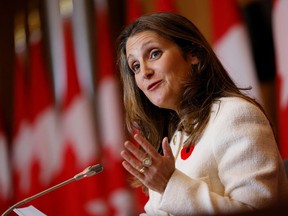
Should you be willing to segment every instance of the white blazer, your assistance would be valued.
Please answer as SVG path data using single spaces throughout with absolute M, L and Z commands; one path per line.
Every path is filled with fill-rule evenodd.
M 149 189 L 149 199 L 145 206 L 145 212 L 140 215 L 162 216 L 163 215 L 191 215 L 226 214 L 235 213 L 241 211 L 260 209 L 288 199 L 288 186 L 287 179 L 284 168 L 270 124 L 264 114 L 254 105 L 240 98 L 231 97 L 229 98 L 222 98 L 213 105 L 210 119 L 202 137 L 196 145 L 191 155 L 182 151 L 182 142 L 186 139 L 185 134 L 181 142 L 181 132 L 177 131 L 170 143 L 173 153 L 176 159 L 176 170 L 172 175 L 163 194 L 162 195 Z

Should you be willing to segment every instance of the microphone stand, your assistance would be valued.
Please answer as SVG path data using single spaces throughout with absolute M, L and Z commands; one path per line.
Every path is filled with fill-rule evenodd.
M 90 166 L 78 174 L 77 174 L 73 177 L 67 180 L 49 188 L 34 195 L 27 198 L 23 200 L 18 202 L 6 210 L 1 216 L 5 216 L 9 214 L 13 209 L 18 207 L 35 199 L 52 191 L 61 187 L 74 181 L 77 181 L 82 179 L 86 177 L 89 177 L 95 174 L 97 174 L 103 171 L 103 166 L 100 164 L 95 164 L 97 165 Z

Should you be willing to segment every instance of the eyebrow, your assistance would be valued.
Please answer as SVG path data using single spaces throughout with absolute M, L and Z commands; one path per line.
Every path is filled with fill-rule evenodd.
M 150 44 L 154 42 L 151 38 L 150 40 L 149 40 L 142 44 L 144 45 L 141 46 L 141 50 L 145 50 L 146 47 Z M 127 59 L 128 61 L 130 56 L 131 57 L 130 53 L 127 57 Z

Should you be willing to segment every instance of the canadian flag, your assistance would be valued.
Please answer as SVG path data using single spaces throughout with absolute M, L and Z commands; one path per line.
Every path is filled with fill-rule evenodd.
M 288 0 L 275 0 L 273 7 L 273 19 L 272 17 L 273 25 L 273 32 L 275 48 L 277 75 L 277 88 L 278 110 L 279 142 L 280 146 L 279 146 L 281 154 L 284 159 L 288 158 L 288 125 L 287 121 L 288 117 L 288 63 L 287 59 L 288 53 L 288 22 L 287 24 L 288 16 Z
M 49 80 L 47 70 L 44 61 L 42 46 L 40 29 L 31 29 L 30 34 L 28 50 L 29 49 L 28 67 L 29 71 L 24 75 L 23 68 L 20 68 L 21 54 L 17 54 L 16 60 L 19 65 L 15 75 L 16 79 L 15 102 L 15 127 L 13 139 L 13 169 L 15 173 L 15 183 L 14 187 L 15 201 L 19 200 L 38 193 L 51 185 L 53 177 L 58 170 L 56 165 L 58 157 L 56 149 L 60 146 L 58 140 L 57 120 L 53 101 L 52 90 L 52 86 Z M 47 196 L 30 202 L 37 208 L 46 213 L 53 213 L 51 206 L 51 197 Z M 39 22 L 39 17 L 35 16 L 33 21 Z
M 52 82 L 49 76 L 47 66 L 44 60 L 44 52 L 42 42 L 41 33 L 39 29 L 35 31 L 31 31 L 29 44 L 30 56 L 29 60 L 30 64 L 28 89 L 30 101 L 29 104 L 29 120 L 31 127 L 31 146 L 33 154 L 32 157 L 32 190 L 33 194 L 35 194 L 53 185 L 54 176 L 60 171 L 57 165 L 59 161 L 59 153 L 58 149 L 60 145 L 59 138 L 59 124 L 54 104 Z M 34 201 L 35 205 L 42 211 L 48 214 L 53 214 L 54 212 L 51 207 L 53 200 L 53 193 L 48 195 Z
M 12 138 L 11 149 L 13 180 L 13 194 L 14 192 L 13 200 L 15 202 L 20 200 L 31 194 L 31 167 L 32 153 L 31 148 L 31 127 L 30 123 L 28 119 L 29 101 L 27 86 L 25 80 L 25 70 L 24 72 L 25 64 L 24 58 L 25 59 L 26 50 L 25 37 L 21 40 L 15 41 L 15 56 L 14 91 L 13 105 L 14 109 L 13 118 L 13 125 Z M 20 34 L 24 33 L 24 25 L 18 29 L 20 29 L 21 33 L 15 32 L 15 34 Z
M 108 201 L 110 209 L 109 215 L 133 215 L 132 211 L 134 206 L 130 190 L 126 179 L 127 177 L 125 170 L 122 165 L 122 159 L 120 155 L 125 139 L 125 130 L 123 120 L 123 112 L 121 104 L 121 97 L 119 85 L 119 81 L 115 73 L 115 60 L 113 56 L 111 42 L 111 36 L 108 21 L 109 17 L 106 0 L 95 0 L 95 7 L 97 35 L 96 37 L 97 51 L 96 49 L 98 60 L 97 58 L 98 67 L 96 71 L 96 93 L 97 97 L 96 102 L 96 111 L 99 115 L 98 121 L 100 138 L 103 149 L 103 165 L 107 171 L 106 174 L 106 185 L 109 194 Z
M 52 0 L 47 2 L 48 23 L 51 41 L 51 55 L 55 86 L 55 91 L 59 113 L 61 143 L 58 148 L 60 159 L 57 165 L 60 171 L 55 178 L 55 182 L 61 182 L 73 176 L 87 167 L 101 162 L 98 140 L 95 125 L 95 121 L 91 104 L 87 96 L 83 91 L 79 84 L 78 67 L 75 57 L 75 51 L 72 18 L 73 8 L 72 1 L 63 1 L 69 5 L 61 5 L 61 14 L 60 10 L 59 0 Z M 54 201 L 58 204 L 57 215 L 107 215 L 107 207 L 105 203 L 105 184 L 103 180 L 103 175 L 107 172 L 104 166 L 104 171 L 97 175 L 66 186 L 55 192 L 56 196 Z
M 1 111 L 0 113 L 0 174 L 1 172 L 0 179 L 0 212 L 3 212 L 8 208 L 11 203 L 12 193 L 12 182 L 10 166 L 9 156 L 7 139 L 2 126 L 2 120 Z
M 256 70 L 255 65 L 253 61 L 252 52 L 249 43 L 248 33 L 246 27 L 244 26 L 236 0 L 212 0 L 211 4 L 212 8 L 212 17 L 213 47 L 216 53 L 223 65 L 225 67 L 233 81 L 235 82 L 238 87 L 244 88 L 248 87 L 252 87 L 249 95 L 261 102 L 261 98 L 260 96 Z
M 66 66 L 67 79 L 65 92 L 60 116 L 61 120 L 61 131 L 63 140 L 61 152 L 62 152 L 62 160 L 60 164 L 57 165 L 61 167 L 61 175 L 59 175 L 59 182 L 70 177 L 86 167 L 101 162 L 97 150 L 96 132 L 94 122 L 91 105 L 88 100 L 82 92 L 79 85 L 74 56 L 71 20 L 64 18 L 63 25 Z M 101 176 L 94 177 L 74 184 L 70 187 L 65 187 L 61 192 L 60 190 L 58 198 L 62 205 L 62 214 L 75 215 L 104 215 L 102 206 L 103 201 L 101 195 L 103 189 L 102 187 Z

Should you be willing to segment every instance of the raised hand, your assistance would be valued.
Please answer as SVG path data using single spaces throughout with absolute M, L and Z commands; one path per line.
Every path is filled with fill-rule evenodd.
M 144 185 L 150 189 L 160 193 L 163 193 L 167 185 L 168 181 L 175 169 L 175 159 L 172 153 L 167 137 L 162 140 L 162 144 L 164 155 L 160 155 L 156 150 L 144 137 L 139 134 L 135 134 L 134 138 L 144 151 L 141 150 L 132 143 L 133 142 L 127 141 L 124 144 L 125 149 L 120 153 L 124 160 L 122 164 L 127 171 L 134 176 L 140 180 Z

